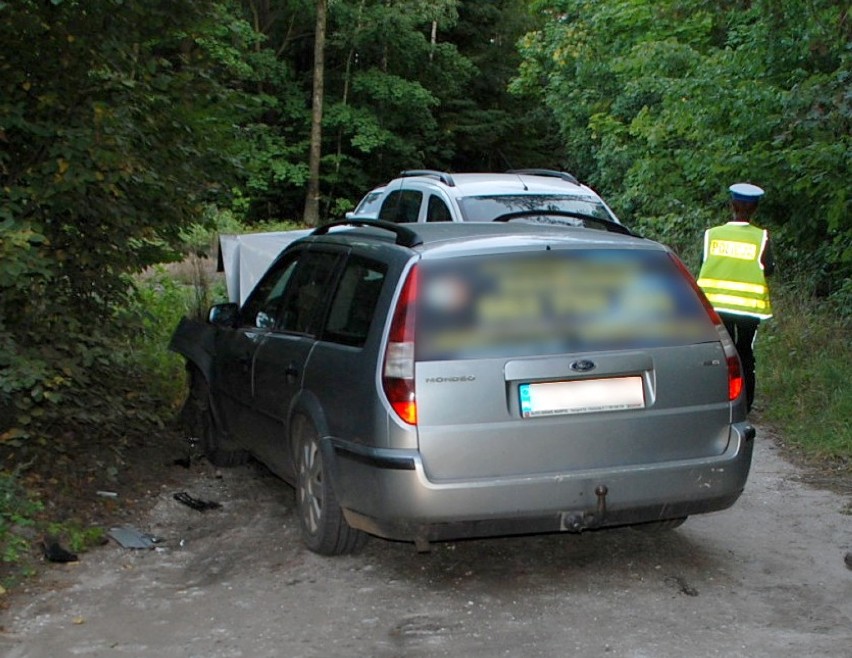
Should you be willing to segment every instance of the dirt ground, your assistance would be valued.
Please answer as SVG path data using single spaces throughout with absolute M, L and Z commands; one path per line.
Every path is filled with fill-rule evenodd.
M 852 656 L 852 573 L 843 560 L 852 547 L 852 505 L 849 488 L 817 489 L 813 473 L 786 462 L 772 438 L 760 430 L 752 472 L 744 495 L 730 511 L 695 517 L 676 531 L 654 535 L 626 529 L 587 533 L 493 539 L 436 544 L 430 554 L 417 554 L 412 545 L 372 539 L 359 555 L 326 559 L 306 551 L 300 544 L 292 490 L 256 465 L 218 472 L 197 461 L 190 470 L 171 468 L 168 480 L 149 492 L 154 506 L 134 519 L 136 527 L 163 539 L 155 550 L 126 550 L 113 543 L 83 555 L 79 564 L 50 565 L 37 583 L 14 595 L 0 618 L 0 654 L 9 658 L 57 658 L 65 656 L 309 657 L 360 656 L 622 656 L 631 658 L 701 656 Z M 199 498 L 219 501 L 223 508 L 202 513 L 177 503 L 172 494 L 184 490 Z

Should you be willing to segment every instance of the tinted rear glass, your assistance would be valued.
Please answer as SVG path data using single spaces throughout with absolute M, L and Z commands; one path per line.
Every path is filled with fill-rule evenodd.
M 323 340 L 359 347 L 365 343 L 385 276 L 386 266 L 360 257 L 352 257 L 347 264 L 333 297 L 323 336 Z
M 506 256 L 422 262 L 417 315 L 417 360 L 427 360 L 562 353 L 595 350 L 638 348 L 701 342 L 718 338 L 701 303 L 666 253 L 657 251 L 596 249 L 540 252 Z
M 404 189 L 392 191 L 385 199 L 379 212 L 379 219 L 399 223 L 416 223 L 418 220 L 419 212 L 423 196 L 422 192 L 416 190 Z
M 522 195 L 492 195 L 463 197 L 458 200 L 465 220 L 475 222 L 492 221 L 496 218 L 509 213 L 538 210 L 547 211 L 561 211 L 574 212 L 605 219 L 612 219 L 603 204 L 588 198 L 569 195 L 560 195 L 524 194 Z

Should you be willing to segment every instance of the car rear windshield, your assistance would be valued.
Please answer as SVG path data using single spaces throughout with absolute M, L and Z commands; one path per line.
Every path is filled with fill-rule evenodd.
M 512 356 L 651 347 L 702 342 L 718 338 L 700 300 L 665 251 L 614 249 L 572 249 L 521 254 L 425 261 L 421 265 L 417 313 L 417 357 L 418 361 L 497 356 Z
M 520 195 L 492 195 L 463 197 L 459 199 L 462 214 L 465 221 L 478 222 L 488 222 L 506 214 L 527 211 L 558 211 L 578 213 L 592 217 L 599 217 L 605 219 L 612 219 L 610 214 L 601 202 L 585 197 L 572 195 L 532 194 Z

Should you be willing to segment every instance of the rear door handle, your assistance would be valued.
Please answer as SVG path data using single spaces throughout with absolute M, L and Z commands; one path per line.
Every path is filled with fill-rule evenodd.
M 299 375 L 299 371 L 295 364 L 296 363 L 290 363 L 285 370 L 285 376 L 288 382 L 292 384 L 296 382 Z

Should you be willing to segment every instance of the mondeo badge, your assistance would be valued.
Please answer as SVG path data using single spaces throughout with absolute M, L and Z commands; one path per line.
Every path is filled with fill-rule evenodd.
M 596 364 L 592 361 L 583 359 L 578 361 L 573 362 L 570 366 L 571 369 L 577 372 L 588 372 L 596 368 Z

